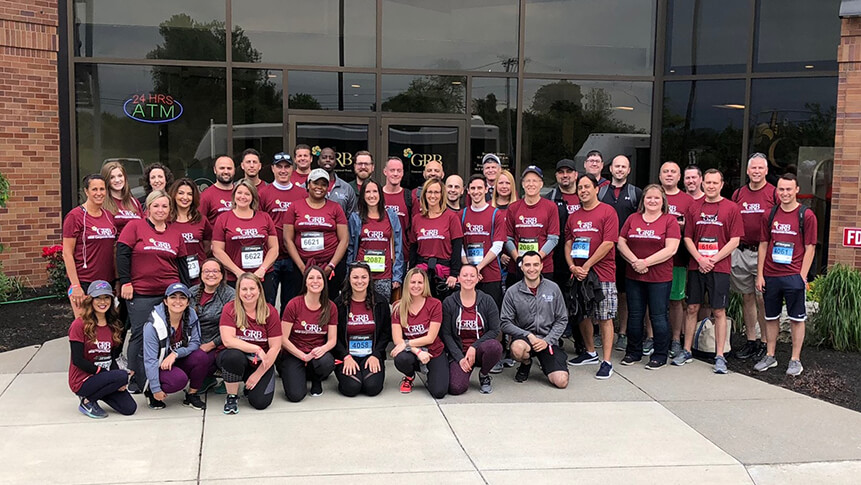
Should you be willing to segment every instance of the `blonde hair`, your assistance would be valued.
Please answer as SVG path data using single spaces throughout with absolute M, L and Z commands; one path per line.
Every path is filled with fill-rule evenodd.
M 408 316 L 409 308 L 412 302 L 412 296 L 409 291 L 408 286 L 411 279 L 415 274 L 420 274 L 423 278 L 423 290 L 421 296 L 427 298 L 431 296 L 431 292 L 428 275 L 425 270 L 418 268 L 411 268 L 406 274 L 404 278 L 404 283 L 407 287 L 403 293 L 396 309 L 399 315 L 401 326 L 405 329 L 408 325 Z
M 255 319 L 259 324 L 263 325 L 269 316 L 269 309 L 265 298 L 263 286 L 261 281 L 257 276 L 252 273 L 246 272 L 239 276 L 236 282 L 236 291 L 234 303 L 234 307 L 236 318 L 236 325 L 239 330 L 245 330 L 248 318 L 244 307 L 240 298 L 240 285 L 243 280 L 249 279 L 255 282 L 259 292 L 255 308 Z
M 148 211 L 152 203 L 156 200 L 163 197 L 168 198 L 169 202 L 169 208 L 171 212 L 174 211 L 175 200 L 171 199 L 168 193 L 162 190 L 153 190 L 146 198 L 145 203 L 145 207 Z
M 643 190 L 638 206 L 638 212 L 641 214 L 645 213 L 645 206 L 644 202 L 646 193 L 650 190 L 656 189 L 660 192 L 662 200 L 662 206 L 661 210 L 662 214 L 667 214 L 669 210 L 665 191 L 663 187 L 659 184 L 653 184 L 655 183 L 647 185 Z
M 105 164 L 102 168 L 100 174 L 105 179 L 108 190 L 108 195 L 105 199 L 103 206 L 108 212 L 114 215 L 118 212 L 119 208 L 110 192 L 110 181 L 111 173 L 116 169 L 120 169 L 124 179 L 124 184 L 121 190 L 120 200 L 125 210 L 137 214 L 137 206 L 133 201 L 127 174 L 125 169 L 121 163 L 117 161 L 113 161 Z
M 509 196 L 509 205 L 514 202 L 518 200 L 516 183 L 513 175 L 510 171 L 506 170 L 502 170 L 500 173 L 496 183 L 498 188 L 499 178 L 506 177 L 509 181 L 511 185 L 511 192 Z M 494 207 L 498 207 L 498 191 L 495 187 L 491 199 L 491 205 Z
M 250 207 L 253 211 L 257 211 L 259 207 L 259 196 L 258 191 L 255 185 L 245 177 L 236 182 L 232 192 L 232 197 L 233 207 L 236 208 L 235 200 L 235 196 L 236 192 L 239 187 L 243 187 L 247 188 L 250 192 L 252 196 L 252 201 Z
M 437 183 L 440 187 L 440 195 L 439 210 L 442 211 L 446 208 L 444 199 L 445 189 L 443 182 L 437 178 L 432 178 L 424 182 L 422 187 L 422 191 L 420 199 L 420 211 L 423 216 L 428 216 L 430 208 L 428 207 L 427 196 L 427 189 L 432 185 Z

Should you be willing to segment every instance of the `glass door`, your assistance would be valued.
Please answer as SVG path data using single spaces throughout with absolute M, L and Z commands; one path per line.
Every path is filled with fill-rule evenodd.
M 338 176 L 347 181 L 355 180 L 354 167 L 354 161 L 355 153 L 361 150 L 367 150 L 372 153 L 376 153 L 377 140 L 376 119 L 368 117 L 350 117 L 310 116 L 291 116 L 291 139 L 293 148 L 298 144 L 310 145 L 315 161 L 313 166 L 316 167 L 316 160 L 321 150 L 327 147 L 335 149 L 337 164 L 335 170 Z
M 466 159 L 467 134 L 465 121 L 453 120 L 425 120 L 398 118 L 383 118 L 382 145 L 386 151 L 386 156 L 398 156 L 404 161 L 405 175 L 402 183 L 404 187 L 411 188 L 419 186 L 424 182 L 423 171 L 426 164 L 432 161 L 440 162 L 446 175 L 459 174 L 465 178 L 468 170 Z

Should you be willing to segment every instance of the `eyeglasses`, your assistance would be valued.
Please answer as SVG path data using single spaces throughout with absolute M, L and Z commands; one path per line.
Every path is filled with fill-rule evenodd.
M 219 270 L 203 270 L 202 273 L 205 274 L 210 275 L 217 274 L 221 274 L 221 271 Z
M 373 164 L 369 162 L 358 162 L 354 164 L 357 166 L 372 166 Z

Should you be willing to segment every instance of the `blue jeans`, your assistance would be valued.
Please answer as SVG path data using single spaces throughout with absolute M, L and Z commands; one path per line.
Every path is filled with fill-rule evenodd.
M 666 363 L 670 340 L 668 316 L 669 299 L 672 286 L 672 282 L 652 283 L 626 279 L 626 288 L 628 311 L 627 334 L 628 339 L 626 354 L 631 355 L 635 358 L 642 358 L 643 349 L 644 320 L 647 304 L 654 336 L 654 353 L 650 359 Z

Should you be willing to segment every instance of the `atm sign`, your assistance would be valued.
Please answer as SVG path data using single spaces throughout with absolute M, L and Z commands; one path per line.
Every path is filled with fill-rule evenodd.
M 843 239 L 843 247 L 861 247 L 861 228 L 844 228 Z
M 183 112 L 183 107 L 176 99 L 169 95 L 150 93 L 146 94 L 135 94 L 124 102 L 123 109 L 126 116 L 136 121 L 155 124 L 171 122 L 179 118 Z

